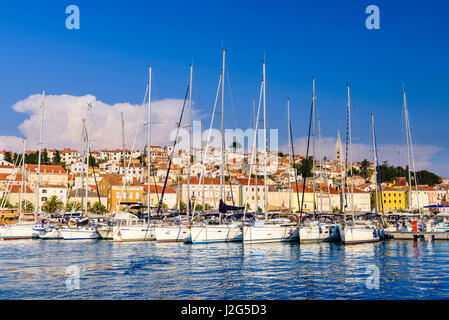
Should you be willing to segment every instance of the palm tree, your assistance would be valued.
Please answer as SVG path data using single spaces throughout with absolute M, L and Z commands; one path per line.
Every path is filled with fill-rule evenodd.
M 1 198 L 0 199 L 0 205 L 4 203 L 3 207 L 9 209 L 15 207 L 8 201 L 10 200 L 6 200 L 6 201 L 4 204 L 5 199 L 3 197 Z
M 105 214 L 107 211 L 106 207 L 98 201 L 94 203 L 91 208 L 91 211 L 97 214 Z
M 180 203 L 180 212 L 186 212 L 187 208 L 186 204 L 182 201 Z
M 34 206 L 32 202 L 27 200 L 23 200 L 22 203 L 22 210 L 25 212 L 34 212 Z
M 68 212 L 75 211 L 73 212 L 80 211 L 81 209 L 81 204 L 79 202 L 71 201 L 73 202 L 68 202 L 66 206 L 66 210 L 64 211 Z
M 42 208 L 45 212 L 50 213 L 52 213 L 56 211 L 62 210 L 64 205 L 62 201 L 55 195 L 48 200 L 44 203 Z

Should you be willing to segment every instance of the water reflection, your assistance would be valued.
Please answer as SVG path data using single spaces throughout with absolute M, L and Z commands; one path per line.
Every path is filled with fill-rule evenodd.
M 0 298 L 5 299 L 423 299 L 449 299 L 449 242 L 437 242 L 389 241 L 380 243 L 346 246 L 326 243 L 302 245 L 298 243 L 280 243 L 243 245 L 239 243 L 195 245 L 185 245 L 181 243 L 163 244 L 153 242 L 131 243 L 117 243 L 101 241 L 78 242 L 58 241 L 26 241 L 0 242 Z M 67 267 L 75 265 L 80 269 L 80 290 L 67 290 Z M 368 289 L 367 281 L 374 267 L 379 269 L 379 289 Z

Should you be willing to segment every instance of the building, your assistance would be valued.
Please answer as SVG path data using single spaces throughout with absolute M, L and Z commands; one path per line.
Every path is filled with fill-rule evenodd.
M 378 212 L 403 212 L 409 208 L 408 193 L 408 189 L 404 188 L 400 189 L 391 187 L 382 187 L 382 192 L 377 191 L 371 193 L 371 199 L 373 208 L 377 207 L 375 204 L 377 199 L 377 204 Z M 377 197 L 375 196 L 377 192 Z
M 239 195 L 239 202 L 241 206 L 245 206 L 245 202 L 248 209 L 252 211 L 258 211 L 259 208 L 263 209 L 264 205 L 265 195 L 264 180 L 262 179 L 250 178 L 252 179 L 244 178 L 236 178 L 231 181 L 236 183 L 240 186 Z M 268 200 L 271 198 L 268 194 Z M 287 204 L 288 206 L 288 199 Z
M 220 194 L 220 180 L 216 178 L 205 178 L 201 185 L 198 177 L 190 177 L 190 195 L 191 203 L 202 204 L 209 204 L 212 209 L 218 209 L 221 195 Z M 233 182 L 225 181 L 223 185 L 225 196 L 223 200 L 226 204 L 238 206 L 242 205 L 239 200 L 239 193 L 240 185 Z M 184 180 L 170 186 L 176 190 L 179 200 L 187 204 L 188 199 L 187 192 L 187 180 Z
M 168 208 L 173 208 L 177 207 L 177 197 L 176 190 L 168 186 L 165 189 L 164 194 L 163 203 L 167 205 Z M 163 188 L 164 187 L 160 186 L 150 185 L 150 208 L 158 207 L 161 197 Z M 143 186 L 144 188 L 144 201 L 145 205 L 148 205 L 148 186 L 147 184 Z
M 45 202 L 49 200 L 54 196 L 55 196 L 64 203 L 64 209 L 67 203 L 67 189 L 66 185 L 41 185 L 39 189 L 39 193 L 38 202 L 39 207 L 42 208 Z
M 54 165 L 40 165 L 40 185 L 61 185 L 68 186 L 68 174 L 66 170 L 62 166 Z M 26 164 L 26 171 L 27 179 L 31 187 L 36 186 L 38 178 L 38 174 L 37 170 L 39 165 L 30 164 Z
M 99 202 L 107 208 L 108 203 L 107 202 L 108 198 L 105 196 L 100 195 L 99 197 L 96 192 L 90 191 L 88 191 L 88 195 L 86 199 L 85 194 L 82 194 L 81 190 L 72 190 L 68 192 L 68 198 L 67 203 L 76 202 L 80 204 L 87 200 L 87 204 L 88 208 L 90 207 L 97 202 Z

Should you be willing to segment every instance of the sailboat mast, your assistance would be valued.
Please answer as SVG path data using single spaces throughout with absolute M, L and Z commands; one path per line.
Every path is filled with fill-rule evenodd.
M 320 120 L 318 117 L 318 146 L 319 160 L 320 164 L 319 167 L 319 177 L 320 189 L 319 187 L 320 193 L 320 211 L 321 213 L 323 212 L 323 208 L 322 189 L 321 183 L 322 179 L 322 159 L 321 140 L 321 133 Z
M 38 214 L 40 213 L 41 209 L 39 198 L 40 187 L 41 181 L 40 169 L 41 163 L 42 141 L 43 121 L 44 113 L 45 91 L 45 89 L 42 94 L 41 106 L 40 107 L 41 111 L 40 124 L 39 143 L 38 162 L 37 175 L 37 179 L 35 203 L 35 209 L 36 207 L 35 215 L 34 219 L 36 223 L 38 219 Z
M 225 149 L 224 142 L 224 95 L 225 63 L 226 51 L 224 48 L 222 51 L 222 69 L 221 98 L 221 154 L 220 177 L 220 196 L 222 201 L 225 201 L 224 192 L 224 158 L 224 153 Z M 221 213 L 220 215 L 220 220 L 221 218 Z
M 147 170 L 148 184 L 147 199 L 148 213 L 147 211 L 148 217 L 148 223 L 151 221 L 149 220 L 150 214 L 150 193 L 151 161 L 151 98 L 152 76 L 152 68 L 150 65 L 149 69 L 149 73 L 148 98 L 149 96 L 148 105 L 148 117 L 147 138 Z
M 292 191 L 291 179 L 292 163 L 292 151 L 291 153 L 292 148 L 292 144 L 290 132 L 291 132 L 290 110 L 290 99 L 287 99 L 287 103 L 288 123 L 288 136 L 289 156 L 289 172 L 288 176 L 289 182 L 288 180 L 289 192 L 289 213 L 292 213 L 292 197 L 291 199 Z
M 266 64 L 264 60 L 263 65 L 263 101 L 264 123 L 264 202 L 265 222 L 269 221 L 268 220 L 267 201 L 267 146 L 267 135 L 266 102 Z
M 374 121 L 374 116 L 372 112 L 371 115 L 372 134 L 373 144 L 373 157 L 374 173 L 376 187 L 375 191 L 376 199 L 376 204 L 375 209 L 376 207 L 376 213 L 380 212 L 379 211 L 379 207 L 378 209 L 379 203 L 379 198 L 377 181 L 377 168 L 376 163 L 377 165 L 376 146 L 375 140 Z
M 125 202 L 128 202 L 127 184 L 126 165 L 126 153 L 125 134 L 125 126 L 124 121 L 123 112 L 121 112 L 121 116 L 122 136 L 122 144 L 123 152 L 122 150 L 123 165 L 123 169 L 125 189 Z
M 345 180 L 346 175 L 343 170 L 344 170 L 343 165 L 343 161 L 342 157 L 343 155 L 341 145 L 341 143 L 339 144 L 340 148 L 341 149 L 337 151 L 340 155 L 340 167 L 341 191 L 342 189 L 341 198 L 341 206 L 344 216 L 344 221 L 346 221 L 346 204 L 345 183 L 344 178 Z M 337 129 L 337 142 L 341 142 L 340 131 L 341 130 Z
M 351 166 L 350 170 L 351 180 L 351 213 L 353 221 L 354 222 L 355 221 L 354 216 L 353 185 L 353 177 L 352 150 L 352 142 L 351 121 L 351 104 L 350 89 L 350 85 L 348 82 L 347 86 L 348 94 L 348 128 L 349 148 L 349 165 Z
M 23 152 L 22 157 L 21 176 L 21 188 L 19 196 L 19 222 L 20 222 L 23 216 L 22 197 L 22 196 L 24 189 L 24 182 L 25 164 L 25 151 L 26 153 L 25 146 L 26 141 L 27 140 L 23 139 Z
M 256 194 L 255 201 L 256 206 L 255 207 L 255 212 L 258 212 L 258 207 L 259 209 L 258 202 L 258 157 L 257 138 L 257 132 L 255 132 L 255 145 L 256 143 L 255 152 L 255 171 L 254 169 L 255 175 L 255 185 L 256 189 L 255 190 Z M 258 116 L 256 112 L 256 108 L 255 103 L 256 103 L 256 99 L 254 97 L 253 102 L 254 121 L 254 125 L 255 131 L 258 127 L 257 124 L 258 120 Z M 249 179 L 251 179 L 251 171 L 250 174 Z M 260 106 L 260 101 L 259 104 Z
M 406 99 L 406 95 L 405 86 L 403 86 L 404 111 L 405 119 L 407 143 L 407 147 L 408 161 L 409 169 L 408 173 L 409 177 L 409 195 L 410 207 L 412 207 L 411 196 L 412 187 L 411 184 L 411 169 L 413 168 L 415 184 L 416 199 L 416 203 L 418 211 L 421 216 L 421 212 L 419 202 L 418 187 L 418 183 L 416 175 L 416 171 L 413 152 L 411 132 L 409 119 L 408 112 L 408 108 Z M 410 165 L 410 160 L 412 163 L 412 167 Z
M 191 211 L 191 205 L 190 186 L 191 168 L 192 146 L 193 135 L 192 128 L 192 118 L 191 120 L 192 112 L 192 90 L 193 68 L 193 63 L 190 67 L 190 71 L 189 92 L 189 146 L 188 157 L 187 190 L 187 219 L 189 222 Z
M 312 118 L 313 116 L 312 123 L 312 154 L 313 152 L 312 159 L 312 165 L 313 187 L 312 185 L 313 191 L 313 208 L 314 220 L 316 217 L 316 208 L 315 187 L 315 182 L 316 184 L 315 175 L 315 134 L 316 136 L 315 131 L 316 131 L 315 126 L 315 98 L 316 100 L 315 91 L 315 82 L 316 78 L 314 76 L 313 79 L 313 88 L 312 105 L 313 103 L 312 112 Z
M 85 170 L 83 169 L 81 173 L 82 180 L 81 197 L 81 217 L 83 217 L 84 213 L 84 203 L 85 199 L 84 195 L 85 181 Z M 82 139 L 83 143 L 82 148 L 84 149 L 82 152 L 84 158 L 86 149 L 85 145 L 86 143 L 86 133 L 85 118 L 83 118 L 82 121 L 82 135 L 83 135 Z M 83 159 L 82 163 L 84 168 L 85 160 L 85 159 Z
M 89 102 L 88 107 L 87 123 L 86 148 L 86 190 L 85 188 L 86 205 L 85 212 L 87 217 L 88 207 L 88 199 L 89 179 L 88 181 L 89 176 L 90 148 L 90 137 L 91 117 L 91 112 L 92 106 Z

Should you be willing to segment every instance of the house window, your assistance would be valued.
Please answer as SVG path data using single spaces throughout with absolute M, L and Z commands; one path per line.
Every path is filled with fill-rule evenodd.
M 44 189 L 43 188 L 42 193 L 47 193 L 47 191 L 48 190 Z

